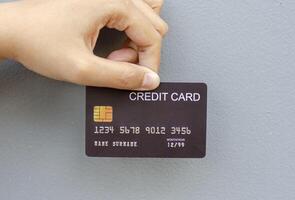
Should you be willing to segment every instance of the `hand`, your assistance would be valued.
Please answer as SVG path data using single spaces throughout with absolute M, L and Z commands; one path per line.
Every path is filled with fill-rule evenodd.
M 29 69 L 45 76 L 58 80 L 66 81 L 83 85 L 118 88 L 118 89 L 149 90 L 155 89 L 159 84 L 159 77 L 157 74 L 160 64 L 161 44 L 162 38 L 167 31 L 168 25 L 158 16 L 163 1 L 154 0 L 45 0 L 25 0 L 17 2 L 8 3 L 5 12 L 8 15 L 3 14 L 12 26 L 13 31 L 10 31 L 10 42 L 7 46 L 9 52 L 8 56 L 22 63 Z M 93 54 L 93 50 L 100 31 L 105 26 L 109 28 L 114 28 L 121 31 L 125 31 L 130 41 L 127 47 L 121 49 L 113 52 L 106 59 L 98 57 Z

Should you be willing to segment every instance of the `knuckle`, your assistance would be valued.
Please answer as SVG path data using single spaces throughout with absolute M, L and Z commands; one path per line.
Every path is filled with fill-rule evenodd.
M 153 8 L 155 9 L 160 8 L 163 6 L 164 2 L 164 0 L 146 0 L 152 7 Z
M 154 37 L 155 44 L 156 43 L 161 43 L 162 41 L 162 37 L 157 31 Z
M 159 7 L 162 7 L 164 3 L 164 0 L 155 0 L 155 5 Z
M 159 32 L 162 34 L 160 35 L 164 35 L 162 36 L 166 35 L 169 29 L 169 25 L 165 22 L 163 21 L 161 24 Z

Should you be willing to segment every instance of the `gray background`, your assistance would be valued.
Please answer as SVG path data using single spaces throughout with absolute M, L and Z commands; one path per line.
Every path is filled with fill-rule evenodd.
M 204 200 L 219 199 L 233 200 L 238 199 L 273 199 L 288 200 L 295 199 L 295 105 L 295 67 L 295 0 L 228 0 L 224 1 L 210 0 L 166 0 L 163 16 L 170 23 L 170 32 L 164 42 L 161 76 L 163 81 L 183 81 L 206 82 L 209 88 L 208 105 L 208 150 L 206 159 L 166 159 L 86 158 L 84 151 L 84 121 L 85 91 L 83 87 L 53 81 L 36 75 L 26 70 L 20 65 L 10 61 L 2 63 L 0 67 L 0 197 L 5 200 L 16 199 L 36 200 L 45 199 L 157 199 L 200 199 Z

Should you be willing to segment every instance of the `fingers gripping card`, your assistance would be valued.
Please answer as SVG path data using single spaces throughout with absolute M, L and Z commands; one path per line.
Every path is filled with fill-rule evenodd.
M 207 86 L 203 83 L 162 83 L 159 88 L 153 91 L 141 92 L 117 90 L 105 88 L 86 87 L 86 154 L 91 157 L 142 157 L 201 158 L 205 156 L 206 150 L 206 120 L 207 98 Z

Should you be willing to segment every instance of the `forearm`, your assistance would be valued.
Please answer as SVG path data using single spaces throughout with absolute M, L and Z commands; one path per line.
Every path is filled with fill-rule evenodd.
M 13 2 L 14 3 L 0 3 L 0 62 L 4 59 L 10 58 L 14 58 L 15 41 L 16 29 L 17 23 L 15 23 L 15 19 L 17 18 L 15 7 L 17 3 Z

